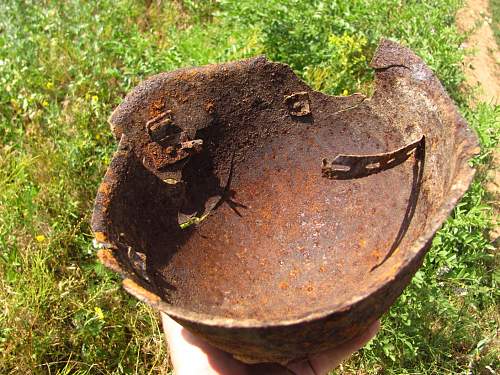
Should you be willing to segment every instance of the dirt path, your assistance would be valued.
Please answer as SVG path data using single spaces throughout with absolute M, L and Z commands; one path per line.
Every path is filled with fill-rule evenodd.
M 464 32 L 472 32 L 468 39 L 465 47 L 474 51 L 474 55 L 467 57 L 464 63 L 464 68 L 467 86 L 471 88 L 479 88 L 475 102 L 485 102 L 498 105 L 500 100 L 500 52 L 495 40 L 493 32 L 490 26 L 491 18 L 488 7 L 488 0 L 467 0 L 465 6 L 457 14 L 457 26 Z M 490 195 L 497 219 L 495 227 L 490 231 L 490 239 L 498 245 L 500 238 L 500 226 L 498 220 L 500 209 L 499 205 L 500 197 L 500 152 L 497 148 L 493 153 L 492 167 L 488 173 L 486 188 Z
M 477 97 L 478 101 L 482 101 L 494 104 L 499 104 L 500 98 L 500 52 L 496 43 L 492 29 L 490 26 L 491 20 L 491 16 L 488 9 L 488 0 L 467 0 L 465 6 L 457 14 L 457 24 L 460 30 L 464 32 L 472 32 L 467 42 L 465 47 L 475 53 L 473 56 L 468 56 L 464 63 L 464 69 L 466 76 L 467 85 L 473 88 L 478 87 L 479 91 Z

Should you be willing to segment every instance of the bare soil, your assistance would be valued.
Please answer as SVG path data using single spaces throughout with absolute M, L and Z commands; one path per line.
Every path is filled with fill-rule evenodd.
M 493 104 L 499 104 L 500 96 L 500 52 L 496 43 L 491 26 L 491 16 L 488 9 L 488 0 L 467 0 L 465 6 L 457 14 L 457 25 L 461 31 L 471 33 L 464 47 L 474 54 L 467 57 L 464 63 L 464 69 L 466 76 L 467 86 L 472 89 L 478 88 L 477 96 L 477 101 L 481 101 Z
M 465 6 L 457 14 L 457 24 L 460 30 L 470 34 L 466 43 L 465 48 L 472 50 L 473 54 L 467 57 L 464 63 L 464 70 L 468 89 L 478 88 L 475 102 L 485 102 L 498 105 L 500 98 L 500 52 L 490 25 L 492 21 L 488 6 L 488 0 L 467 0 Z M 499 217 L 500 209 L 500 153 L 497 148 L 493 153 L 492 167 L 488 173 L 486 188 L 490 195 L 495 212 L 495 218 Z M 489 234 L 492 241 L 498 243 L 500 235 L 500 227 L 497 219 L 495 226 Z

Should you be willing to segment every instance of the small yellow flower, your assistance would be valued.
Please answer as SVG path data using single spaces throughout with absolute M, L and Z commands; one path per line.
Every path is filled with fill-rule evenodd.
M 55 85 L 51 82 L 47 82 L 46 84 L 46 88 L 48 89 L 52 89 L 54 86 Z
M 43 235 L 37 235 L 35 238 L 37 242 L 41 242 L 40 243 L 45 241 L 46 239 L 47 238 Z
M 99 140 L 101 138 L 100 134 L 98 134 L 95 136 L 96 140 Z
M 99 99 L 100 98 L 96 95 L 93 95 L 92 98 L 92 102 L 97 103 Z
M 344 89 L 342 93 L 343 96 L 348 96 L 349 94 L 348 90 L 346 89 Z
M 49 103 L 49 102 L 45 100 L 42 102 L 42 106 L 44 107 L 48 107 Z
M 97 306 L 94 309 L 96 315 L 99 320 L 103 321 L 104 319 L 104 314 L 101 308 Z

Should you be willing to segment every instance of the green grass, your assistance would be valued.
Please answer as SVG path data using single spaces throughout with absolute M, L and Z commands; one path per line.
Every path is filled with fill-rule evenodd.
M 271 0 L 145 2 L 125 0 L 90 2 L 81 0 L 55 1 L 3 0 L 0 6 L 0 276 L 0 373 L 101 374 L 143 373 L 166 373 L 169 361 L 156 313 L 121 290 L 118 277 L 96 262 L 89 222 L 94 196 L 115 146 L 105 119 L 128 91 L 148 75 L 187 66 L 232 60 L 265 53 L 272 60 L 287 62 L 314 87 L 333 94 L 360 91 L 370 94 L 373 75 L 367 65 L 380 37 L 389 37 L 411 47 L 433 68 L 480 137 L 483 153 L 473 161 L 479 171 L 471 188 L 437 236 L 423 266 L 401 298 L 384 319 L 380 336 L 343 366 L 343 373 L 397 374 L 490 374 L 488 368 L 498 368 L 498 258 L 487 236 L 493 214 L 483 186 L 492 151 L 498 144 L 500 108 L 481 104 L 469 110 L 468 99 L 459 89 L 464 79 L 460 67 L 463 55 L 459 47 L 463 39 L 454 26 L 454 13 L 461 3 L 454 0 L 419 1 L 371 0 L 335 1 Z
M 492 17 L 492 27 L 495 37 L 497 45 L 500 45 L 500 0 L 490 0 L 489 2 L 489 6 Z

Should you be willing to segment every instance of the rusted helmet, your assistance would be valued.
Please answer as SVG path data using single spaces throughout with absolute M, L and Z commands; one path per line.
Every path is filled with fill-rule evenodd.
M 105 265 L 124 276 L 123 287 L 133 295 L 168 315 L 213 345 L 246 362 L 288 362 L 341 344 L 361 333 L 393 304 L 422 262 L 433 237 L 472 180 L 474 172 L 467 162 L 478 150 L 476 138 L 431 70 L 410 50 L 388 40 L 382 40 L 370 65 L 376 72 L 375 91 L 371 99 L 359 94 L 343 97 L 329 96 L 312 90 L 284 64 L 271 62 L 262 57 L 159 74 L 139 84 L 109 118 L 119 145 L 97 194 L 92 224 L 96 239 L 104 246 L 97 255 Z

